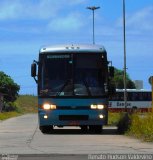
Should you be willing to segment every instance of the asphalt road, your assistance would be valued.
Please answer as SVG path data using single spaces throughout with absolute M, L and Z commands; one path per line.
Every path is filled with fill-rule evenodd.
M 63 157 L 63 154 L 66 160 L 68 156 L 74 159 L 84 159 L 84 158 L 88 159 L 89 154 L 106 154 L 110 153 L 119 154 L 153 154 L 153 143 L 145 143 L 139 140 L 126 136 L 122 135 L 118 135 L 116 131 L 116 127 L 105 127 L 102 134 L 82 134 L 79 128 L 72 127 L 60 129 L 58 128 L 51 134 L 42 134 L 38 128 L 38 121 L 37 114 L 28 114 L 26 115 L 9 119 L 5 121 L 0 121 L 0 154 L 9 154 L 22 155 L 23 159 L 28 159 L 27 155 L 37 155 L 41 159 L 44 155 L 43 159 L 47 158 L 52 155 L 52 159 L 59 157 Z

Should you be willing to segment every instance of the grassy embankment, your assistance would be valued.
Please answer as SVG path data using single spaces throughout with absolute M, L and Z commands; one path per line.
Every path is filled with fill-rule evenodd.
M 143 114 L 138 112 L 131 115 L 129 115 L 129 122 L 127 122 L 127 118 L 123 118 L 125 114 L 123 113 L 109 113 L 109 119 L 108 124 L 111 125 L 118 125 L 119 121 L 121 122 L 120 124 L 124 126 L 121 126 L 123 130 L 122 134 L 124 134 L 130 136 L 135 137 L 144 141 L 149 142 L 153 142 L 153 113 L 149 112 L 147 113 L 143 113 Z M 128 129 L 126 130 L 124 132 L 124 129 Z
M 26 95 L 20 95 L 16 101 L 14 102 L 15 110 L 11 112 L 6 112 L 0 113 L 0 120 L 4 120 L 9 118 L 17 116 L 28 113 L 36 113 L 37 111 L 37 98 L 36 96 Z
M 133 114 L 130 119 L 131 121 L 131 123 L 127 132 L 125 133 L 128 135 L 133 136 L 137 138 L 144 140 L 142 141 L 153 142 L 153 113 L 148 113 L 141 115 L 143 114 L 137 113 L 137 114 Z
M 109 113 L 109 125 L 118 125 L 119 121 L 121 125 L 121 133 L 130 136 L 135 137 L 144 141 L 149 142 L 153 142 L 153 113 L 149 112 L 147 113 L 143 113 L 143 114 L 138 112 L 128 116 L 128 118 L 126 117 L 125 119 L 124 115 L 126 114 L 122 113 Z

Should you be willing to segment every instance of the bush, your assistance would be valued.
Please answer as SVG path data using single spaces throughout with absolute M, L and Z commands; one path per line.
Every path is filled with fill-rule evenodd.
M 3 112 L 13 112 L 14 111 L 18 113 L 22 113 L 22 108 L 18 106 L 19 105 L 15 102 L 7 102 L 9 103 L 5 103 L 3 110 Z
M 38 107 L 37 101 L 37 97 L 36 96 L 28 95 L 20 95 L 16 101 L 15 102 L 24 113 L 36 113 L 37 111 L 37 105 Z
M 120 119 L 117 125 L 118 129 L 118 131 L 120 134 L 124 134 L 129 128 L 131 124 L 131 118 L 129 114 L 125 112 L 126 113 L 121 113 Z
M 16 84 L 12 78 L 3 72 L 0 71 L 0 92 L 4 95 L 3 99 L 4 103 L 14 102 L 17 98 L 18 97 L 18 93 L 20 89 L 20 87 L 17 83 Z
M 28 95 L 20 95 L 15 102 L 11 102 L 5 103 L 5 106 L 2 113 L 0 113 L 0 120 L 2 120 L 17 116 L 28 113 L 36 113 L 37 111 L 37 98 L 36 96 Z

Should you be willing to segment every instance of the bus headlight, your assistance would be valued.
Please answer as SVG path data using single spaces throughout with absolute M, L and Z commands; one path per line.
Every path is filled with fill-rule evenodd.
M 44 104 L 43 107 L 43 109 L 48 110 L 50 109 L 50 104 Z
M 56 109 L 56 105 L 54 105 L 46 103 L 47 104 L 43 104 L 43 109 L 48 110 L 52 109 L 50 110 L 55 109 Z
M 97 109 L 97 105 L 93 105 L 93 104 L 89 107 L 92 109 Z
M 92 109 L 100 109 L 98 110 L 103 109 L 104 109 L 104 105 L 100 104 L 96 105 L 93 104 L 89 107 Z
M 104 105 L 97 105 L 97 109 L 104 109 Z

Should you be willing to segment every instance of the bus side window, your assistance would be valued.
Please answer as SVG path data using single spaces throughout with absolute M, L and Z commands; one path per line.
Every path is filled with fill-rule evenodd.
M 131 101 L 134 101 L 134 95 L 131 91 Z
M 132 101 L 132 93 L 130 92 L 128 92 L 128 99 L 126 100 L 131 101 Z
M 144 98 L 143 93 L 140 92 L 139 95 L 139 100 L 141 100 L 141 102 Z
M 147 101 L 151 101 L 152 97 L 152 93 L 151 92 L 147 92 L 146 95 L 146 99 Z
M 148 93 L 145 93 L 144 91 L 143 96 L 143 100 L 146 101 L 148 100 Z
M 139 101 L 140 99 L 140 93 L 136 93 L 136 101 Z
M 134 92 L 133 95 L 133 101 L 137 101 L 138 100 L 138 96 L 136 92 Z
M 150 102 L 152 99 L 152 93 L 151 92 L 147 93 L 149 94 L 148 99 Z

